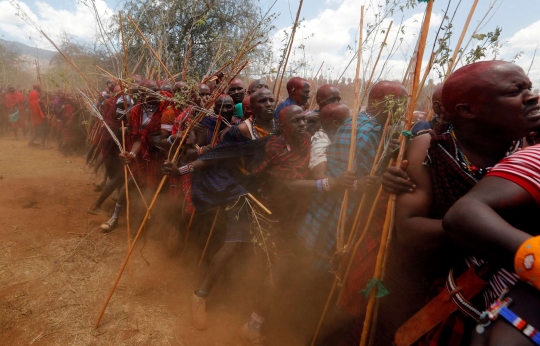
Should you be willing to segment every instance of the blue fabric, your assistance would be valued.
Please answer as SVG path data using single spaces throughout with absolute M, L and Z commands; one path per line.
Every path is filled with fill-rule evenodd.
M 274 116 L 275 120 L 279 118 L 279 112 L 283 109 L 291 105 L 297 105 L 295 101 L 289 98 L 286 99 L 286 100 L 279 104 L 275 111 Z
M 264 150 L 264 146 L 259 144 L 259 142 L 263 144 L 267 141 L 252 141 L 248 138 L 242 135 L 237 126 L 233 126 L 224 136 L 223 140 L 212 150 L 206 155 L 199 159 L 210 160 L 222 159 L 223 161 L 209 169 L 198 171 L 192 173 L 192 186 L 191 190 L 193 203 L 197 211 L 204 212 L 237 198 L 248 193 L 249 183 L 247 177 L 241 180 L 243 184 L 239 184 L 239 180 L 234 173 L 242 174 L 238 172 L 239 158 L 242 154 L 253 154 L 253 151 L 259 151 Z M 242 146 L 245 146 L 250 150 L 242 151 Z
M 432 128 L 431 124 L 429 122 L 425 121 L 419 121 L 415 123 L 411 129 L 413 136 L 417 136 L 419 131 L 427 130 L 431 130 Z
M 298 234 L 299 239 L 304 243 L 307 249 L 314 251 L 324 258 L 330 258 L 335 250 L 337 224 L 342 204 L 344 193 L 336 191 L 325 193 L 316 193 L 312 195 L 309 210 L 305 220 L 299 229 Z M 370 174 L 382 133 L 382 128 L 374 117 L 370 117 L 364 113 L 360 113 L 357 122 L 356 153 L 353 168 L 359 178 Z M 347 170 L 351 137 L 352 119 L 348 119 L 337 131 L 327 151 L 328 168 L 326 173 L 330 177 L 337 177 Z M 356 208 L 360 200 L 359 194 L 349 193 L 347 213 L 347 219 Z

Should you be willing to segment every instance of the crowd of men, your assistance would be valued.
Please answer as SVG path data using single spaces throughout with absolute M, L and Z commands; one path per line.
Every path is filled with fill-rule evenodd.
M 390 135 L 401 133 L 404 116 L 396 116 L 398 100 L 407 100 L 407 90 L 397 81 L 379 81 L 370 88 L 366 103 L 353 124 L 351 109 L 341 102 L 342 92 L 338 85 L 324 84 L 313 93 L 309 80 L 294 76 L 286 84 L 288 97 L 279 103 L 264 79 L 254 80 L 248 85 L 238 78 L 233 79 L 222 94 L 216 94 L 216 84 L 200 84 L 190 87 L 182 82 L 169 85 L 134 75 L 124 90 L 112 79 L 96 105 L 103 119 L 92 128 L 88 163 L 95 157 L 105 168 L 105 176 L 99 187 L 100 195 L 87 212 L 102 215 L 101 205 L 118 189 L 113 215 L 100 226 L 105 233 L 113 230 L 124 215 L 127 188 L 159 189 L 164 175 L 170 200 L 182 207 L 167 245 L 173 250 L 201 229 L 189 229 L 193 219 L 210 220 L 206 226 L 214 228 L 216 218 L 223 220 L 219 248 L 213 252 L 204 282 L 185 293 L 191 295 L 191 322 L 201 332 L 216 322 L 206 311 L 207 300 L 232 257 L 248 247 L 267 260 L 260 270 L 265 273 L 253 312 L 237 334 L 246 345 L 262 345 L 265 321 L 297 266 L 312 266 L 315 274 L 338 272 L 341 278 L 339 298 L 331 306 L 317 335 L 315 345 L 357 345 L 363 324 L 390 194 L 397 194 L 394 223 L 383 280 L 375 285 L 381 293 L 370 338 L 373 345 L 540 345 L 540 313 L 540 236 L 533 217 L 540 201 L 540 146 L 534 144 L 540 127 L 539 96 L 531 91 L 531 81 L 520 67 L 509 62 L 491 61 L 469 64 L 455 71 L 432 95 L 432 119 L 419 114 L 403 160 L 399 166 L 389 165 L 398 152 L 399 142 Z M 362 240 L 354 251 L 340 249 L 336 236 L 341 221 L 345 230 L 342 240 L 350 236 L 361 202 L 374 207 L 369 215 L 360 215 Z M 37 85 L 28 97 L 31 115 L 40 114 L 40 89 Z M 337 267 L 351 258 L 351 272 L 344 278 Z M 30 143 L 39 138 L 39 121 L 31 120 L 35 131 Z M 123 165 L 128 165 L 132 174 L 125 185 Z M 317 285 L 320 277 L 315 275 L 303 285 Z M 310 97 L 315 97 L 316 110 L 309 110 Z M 351 141 L 356 142 L 354 155 L 350 155 Z M 124 150 L 117 144 L 126 138 Z M 213 101 L 211 112 L 203 109 Z M 333 275 L 322 276 L 333 282 Z
M 43 93 L 39 84 L 35 84 L 29 92 L 23 89 L 18 90 L 13 85 L 9 85 L 0 87 L 0 135 L 7 135 L 12 133 L 15 140 L 22 138 L 28 139 L 28 145 L 34 147 L 42 149 L 51 149 L 50 143 L 57 143 L 58 152 L 64 157 L 84 150 L 87 131 L 83 114 L 85 108 L 77 95 L 66 94 L 63 90 L 59 90 L 55 93 Z

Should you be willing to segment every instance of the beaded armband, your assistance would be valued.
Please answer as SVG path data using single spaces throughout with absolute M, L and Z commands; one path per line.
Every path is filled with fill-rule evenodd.
M 185 175 L 193 172 L 194 170 L 193 165 L 190 164 L 186 164 L 188 165 L 183 166 L 178 169 L 180 173 L 180 175 Z
M 514 260 L 514 268 L 516 273 L 520 279 L 533 285 L 535 288 L 540 289 L 540 235 L 527 240 L 521 245 L 516 253 Z
M 317 189 L 318 192 L 322 192 L 324 191 L 323 189 L 322 180 L 320 179 L 316 181 L 316 185 Z
M 172 135 L 168 137 L 167 142 L 171 145 L 173 145 L 172 136 Z
M 323 189 L 325 192 L 329 192 L 331 190 L 330 188 L 329 179 L 327 178 L 323 179 L 322 180 L 322 185 Z

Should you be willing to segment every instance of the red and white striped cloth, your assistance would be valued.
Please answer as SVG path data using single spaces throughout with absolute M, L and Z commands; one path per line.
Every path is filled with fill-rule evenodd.
M 492 170 L 485 176 L 491 176 L 503 178 L 512 181 L 527 191 L 540 206 L 540 144 L 538 144 L 521 150 L 505 158 L 492 168 Z

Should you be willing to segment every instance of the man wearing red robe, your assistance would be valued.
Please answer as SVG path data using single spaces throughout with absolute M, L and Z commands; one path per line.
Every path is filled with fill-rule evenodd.
M 31 123 L 34 130 L 33 135 L 29 141 L 28 145 L 32 146 L 36 145 L 35 140 L 39 138 L 42 140 L 40 144 L 41 148 L 45 148 L 45 142 L 47 131 L 47 119 L 42 109 L 40 102 L 41 87 L 37 84 L 33 85 L 33 90 L 30 91 L 28 95 L 29 110 L 31 119 Z
M 6 99 L 5 103 L 7 110 L 11 127 L 14 133 L 15 139 L 18 139 L 18 128 L 22 129 L 23 133 L 25 132 L 24 127 L 25 112 L 24 105 L 25 100 L 23 94 L 16 91 L 14 87 L 10 85 L 8 88 L 8 92 L 6 95 Z

